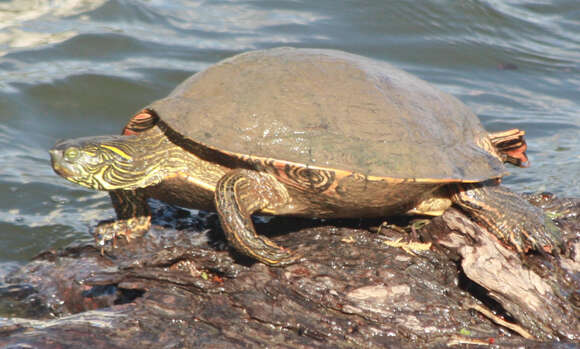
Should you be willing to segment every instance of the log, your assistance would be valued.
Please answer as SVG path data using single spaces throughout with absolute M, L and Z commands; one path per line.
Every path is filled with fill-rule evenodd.
M 281 245 L 302 251 L 305 258 L 298 263 L 284 268 L 271 268 L 238 255 L 228 249 L 213 214 L 193 215 L 186 211 L 156 204 L 154 227 L 146 235 L 127 244 L 122 242 L 102 255 L 94 245 L 82 244 L 45 252 L 23 267 L 0 280 L 0 304 L 12 304 L 7 311 L 0 307 L 0 348 L 24 346 L 48 348 L 77 347 L 106 348 L 153 347 L 197 348 L 238 347 L 323 348 L 332 347 L 438 347 L 463 344 L 489 345 L 496 344 L 505 347 L 569 347 L 580 340 L 579 316 L 580 286 L 580 199 L 556 199 L 548 194 L 529 197 L 533 203 L 545 208 L 563 232 L 568 249 L 568 255 L 540 255 L 519 256 L 457 210 L 452 209 L 421 228 L 404 217 L 397 221 L 401 227 L 383 225 L 378 234 L 368 228 L 381 224 L 376 221 L 325 221 L 276 218 L 256 221 L 259 232 L 268 235 Z

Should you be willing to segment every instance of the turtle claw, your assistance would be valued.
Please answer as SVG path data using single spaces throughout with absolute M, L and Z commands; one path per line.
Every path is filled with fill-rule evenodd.
M 453 195 L 454 203 L 458 205 L 483 225 L 501 241 L 510 245 L 520 254 L 524 254 L 532 250 L 544 253 L 558 254 L 558 249 L 562 249 L 563 244 L 560 230 L 554 224 L 550 218 L 545 215 L 542 209 L 531 205 L 527 200 L 506 188 L 498 185 L 470 185 L 464 184 L 462 190 Z
M 550 218 L 545 217 L 545 224 L 540 227 L 540 231 L 532 230 L 535 234 L 535 240 L 534 238 L 535 246 L 535 250 L 542 252 L 542 251 L 554 255 L 564 252 L 564 241 L 562 235 L 562 231 L 554 224 Z
M 261 262 L 269 266 L 274 267 L 280 267 L 289 265 L 294 264 L 298 262 L 303 258 L 302 254 L 294 251 L 287 248 L 276 245 L 272 242 L 268 241 L 268 242 L 256 249 L 247 252 L 247 255 L 249 255 Z M 265 238 L 261 237 L 257 239 L 260 241 L 265 241 Z
M 109 240 L 114 248 L 116 248 L 116 242 L 118 238 L 123 237 L 128 242 L 146 233 L 150 227 L 150 216 L 140 216 L 123 220 L 101 223 L 95 228 L 94 235 L 96 245 L 100 247 L 101 255 L 104 255 L 105 246 Z
M 542 220 L 525 222 L 509 232 L 508 242 L 515 247 L 518 253 L 524 254 L 532 250 L 544 254 L 548 253 L 554 255 L 558 254 L 563 245 L 561 233 L 559 229 L 552 223 L 550 219 L 546 219 L 546 223 Z
M 262 262 L 264 262 L 270 266 L 285 266 L 299 262 L 303 257 L 303 255 L 299 253 L 294 252 L 287 249 L 283 249 L 285 250 L 283 254 L 284 255 L 277 256 L 277 259 L 273 260 L 267 260 Z

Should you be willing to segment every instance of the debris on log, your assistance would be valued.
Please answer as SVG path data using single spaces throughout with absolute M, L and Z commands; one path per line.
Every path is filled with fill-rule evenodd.
M 94 245 L 78 245 L 43 253 L 26 265 L 0 279 L 0 347 L 37 347 L 48 348 L 77 347 L 107 348 L 148 347 L 241 347 L 319 348 L 336 347 L 437 347 L 457 345 L 499 345 L 503 347 L 568 347 L 580 339 L 580 200 L 555 198 L 547 194 L 529 196 L 530 201 L 543 207 L 563 233 L 568 253 L 556 256 L 541 254 L 519 256 L 457 210 L 452 209 L 423 226 L 402 217 L 399 227 L 384 224 L 374 233 L 368 229 L 381 223 L 374 221 L 324 221 L 275 218 L 257 221 L 258 230 L 282 245 L 303 252 L 304 260 L 284 268 L 273 268 L 254 262 L 227 249 L 214 214 L 190 215 L 185 211 L 157 204 L 155 225 L 148 234 L 127 244 L 121 242 L 102 256 Z

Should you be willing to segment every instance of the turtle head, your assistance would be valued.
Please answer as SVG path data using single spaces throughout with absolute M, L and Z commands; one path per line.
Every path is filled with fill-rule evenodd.
M 138 187 L 139 177 L 139 162 L 137 142 L 131 142 L 136 136 L 101 136 L 59 141 L 50 151 L 52 167 L 57 174 L 72 182 L 88 188 L 99 190 L 133 189 Z

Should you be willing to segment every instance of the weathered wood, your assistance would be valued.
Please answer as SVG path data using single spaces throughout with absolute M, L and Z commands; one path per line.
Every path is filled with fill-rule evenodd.
M 563 229 L 570 253 L 569 257 L 527 256 L 522 263 L 519 257 L 457 211 L 451 210 L 415 232 L 420 236 L 433 241 L 433 247 L 428 251 L 414 250 L 412 254 L 388 244 L 401 238 L 410 239 L 397 230 L 382 229 L 382 234 L 371 233 L 367 228 L 376 222 L 325 222 L 278 218 L 258 227 L 261 232 L 282 231 L 274 240 L 284 246 L 304 251 L 305 260 L 285 268 L 271 268 L 237 256 L 224 249 L 223 237 L 214 227 L 212 214 L 202 221 L 165 207 L 162 214 L 157 213 L 157 225 L 172 221 L 176 226 L 199 227 L 196 231 L 156 227 L 143 238 L 126 245 L 122 243 L 103 257 L 94 246 L 72 246 L 62 250 L 45 252 L 27 265 L 0 281 L 0 302 L 11 300 L 10 317 L 0 318 L 0 348 L 18 345 L 47 348 L 76 347 L 107 348 L 147 347 L 275 347 L 288 348 L 365 347 L 440 347 L 450 344 L 499 344 L 506 346 L 544 347 L 546 341 L 556 347 L 580 340 L 579 318 L 580 282 L 580 201 L 533 197 L 533 201 L 546 207 Z M 505 317 L 535 338 L 528 339 L 492 321 L 485 308 Z
M 580 290 L 580 284 L 577 279 L 580 269 L 577 261 L 569 261 L 549 255 L 524 257 L 524 265 L 516 252 L 505 247 L 490 234 L 482 232 L 480 228 L 455 209 L 450 209 L 440 220 L 444 222 L 446 231 L 452 230 L 437 242 L 460 255 L 462 270 L 470 280 L 485 288 L 488 296 L 499 302 L 507 312 L 528 330 L 534 338 L 545 341 L 557 338 L 576 338 L 580 329 L 579 312 L 571 306 L 569 296 Z M 559 278 L 564 276 L 573 280 L 576 273 L 576 282 L 564 283 Z

